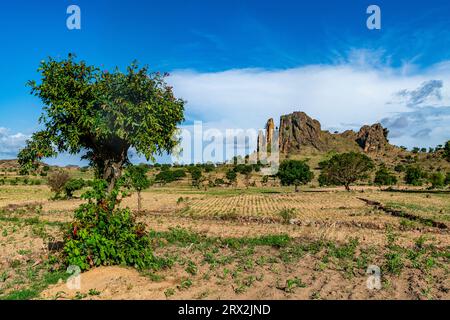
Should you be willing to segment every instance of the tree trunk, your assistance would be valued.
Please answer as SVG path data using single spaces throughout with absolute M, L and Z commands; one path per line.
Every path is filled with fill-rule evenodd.
M 114 189 L 119 178 L 121 177 L 122 173 L 122 169 L 124 162 L 125 161 L 117 161 L 107 160 L 105 166 L 105 170 L 103 174 L 103 179 L 107 181 L 108 183 L 108 187 L 107 192 L 109 193 Z
M 348 191 L 350 191 L 350 187 L 347 183 L 345 186 L 346 191 L 350 192 Z
M 126 163 L 128 159 L 127 153 L 129 147 L 125 146 L 120 148 L 111 149 L 103 153 L 103 179 L 108 182 L 108 187 L 107 192 L 110 193 L 115 187 L 117 182 L 122 175 L 123 167 Z

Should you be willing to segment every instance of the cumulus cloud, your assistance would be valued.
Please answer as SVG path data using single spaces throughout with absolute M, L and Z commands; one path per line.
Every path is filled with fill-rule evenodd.
M 30 137 L 22 133 L 13 133 L 7 128 L 0 127 L 0 159 L 16 158 L 18 150 L 24 146 L 27 139 Z
M 410 91 L 406 89 L 399 91 L 396 95 L 399 97 L 406 99 L 406 102 L 409 107 L 419 107 L 426 103 L 430 104 L 434 101 L 441 101 L 442 99 L 441 90 L 443 86 L 443 80 L 431 80 L 422 83 L 417 89 Z
M 241 69 L 204 73 L 187 70 L 174 71 L 169 79 L 177 95 L 188 101 L 186 107 L 187 121 L 202 120 L 207 126 L 219 128 L 263 128 L 267 119 L 273 117 L 277 124 L 281 115 L 297 111 L 303 111 L 320 121 L 324 129 L 333 130 L 357 129 L 364 124 L 369 124 L 382 121 L 391 131 L 391 142 L 410 147 L 417 145 L 430 146 L 441 144 L 450 138 L 449 128 L 450 122 L 446 109 L 450 105 L 449 74 L 450 63 L 443 63 L 424 69 L 410 73 L 405 72 L 404 68 L 394 68 L 365 59 L 353 59 L 332 65 L 313 65 L 283 70 Z M 428 135 L 417 135 L 422 130 L 427 130 Z M 419 106 L 422 110 L 413 109 Z

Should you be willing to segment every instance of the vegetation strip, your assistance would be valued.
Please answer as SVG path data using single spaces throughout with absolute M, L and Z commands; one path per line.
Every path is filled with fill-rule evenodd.
M 441 229 L 448 229 L 448 226 L 444 223 L 436 221 L 432 219 L 420 217 L 400 210 L 398 210 L 385 206 L 381 203 L 380 202 L 367 199 L 358 197 L 358 199 L 363 201 L 369 205 L 373 206 L 377 209 L 381 210 L 394 216 L 404 218 L 415 221 L 419 222 L 425 225 L 435 227 Z

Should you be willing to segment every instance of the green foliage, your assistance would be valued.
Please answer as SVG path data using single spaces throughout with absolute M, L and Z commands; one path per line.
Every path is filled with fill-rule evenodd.
M 145 165 L 131 165 L 126 168 L 125 177 L 126 184 L 133 189 L 138 192 L 140 192 L 150 187 L 151 183 L 147 175 L 149 168 Z
M 444 151 L 443 155 L 446 160 L 450 162 L 450 140 L 448 141 L 447 141 L 443 149 Z
M 425 174 L 420 167 L 416 166 L 408 166 L 406 169 L 405 175 L 404 179 L 407 184 L 415 186 L 421 186 L 423 182 L 423 178 L 425 177 Z
M 120 176 L 123 166 L 128 163 L 128 151 L 131 147 L 148 159 L 154 159 L 154 153 L 171 152 L 178 142 L 173 138 L 178 124 L 183 121 L 184 101 L 176 98 L 171 87 L 165 83 L 166 74 L 150 73 L 147 66 L 140 68 L 136 63 L 132 63 L 125 74 L 116 69 L 111 73 L 103 71 L 82 61 L 78 63 L 72 54 L 66 59 L 59 61 L 52 58 L 42 61 L 38 70 L 42 76 L 40 82 L 30 81 L 29 85 L 34 95 L 42 100 L 44 107 L 40 120 L 43 130 L 33 134 L 26 146 L 19 154 L 19 159 L 22 169 L 29 171 L 37 166 L 37 161 L 45 157 L 51 157 L 62 152 L 73 154 L 85 153 L 82 158 L 89 160 L 98 177 L 108 180 L 110 192 Z
M 66 197 L 68 198 L 72 198 L 75 191 L 80 190 L 86 186 L 86 185 L 85 181 L 81 178 L 79 179 L 71 179 L 65 183 L 64 188 L 64 192 L 66 193 Z
M 394 168 L 394 172 L 395 171 L 398 173 L 404 172 L 406 170 L 405 166 L 401 164 L 397 164 Z
M 309 166 L 305 161 L 293 160 L 284 160 L 280 165 L 279 170 L 277 175 L 280 179 L 282 185 L 294 185 L 296 192 L 299 185 L 305 184 L 309 182 L 313 179 L 314 175 Z
M 389 169 L 388 169 L 384 166 L 383 166 L 379 168 L 379 169 L 375 174 L 374 183 L 378 185 L 383 185 L 387 186 L 396 184 L 397 183 L 397 179 L 395 175 L 391 173 Z
M 327 161 L 321 162 L 321 174 L 318 181 L 322 184 L 331 185 L 345 185 L 346 190 L 350 190 L 350 185 L 355 182 L 367 178 L 369 173 L 374 167 L 373 161 L 365 154 L 353 152 L 336 154 Z
M 429 181 L 432 185 L 432 188 L 441 188 L 445 186 L 446 182 L 446 177 L 443 173 L 439 172 L 436 172 L 432 173 L 429 179 Z
M 181 179 L 187 175 L 183 169 L 174 170 L 174 171 L 168 170 L 164 170 L 160 172 L 155 176 L 155 180 L 164 184 L 176 181 Z
M 215 168 L 216 167 L 212 164 L 208 163 L 204 165 L 204 168 L 205 172 L 210 173 L 208 172 L 213 172 Z
M 191 173 L 192 184 L 193 186 L 197 186 L 198 187 L 202 178 L 202 170 L 197 167 L 192 167 L 189 169 L 190 175 Z
M 87 204 L 82 204 L 75 212 L 74 220 L 71 224 L 66 233 L 64 249 L 65 258 L 67 265 L 77 265 L 83 270 L 102 265 L 124 265 L 133 266 L 140 269 L 159 266 L 163 263 L 154 257 L 151 248 L 151 242 L 143 224 L 136 223 L 129 209 L 115 209 L 118 202 L 117 198 L 119 191 L 117 185 L 111 193 L 107 192 L 107 182 L 103 180 L 96 180 L 93 185 L 93 189 L 82 196 L 88 200 Z
M 233 170 L 228 170 L 226 173 L 226 177 L 228 180 L 230 184 L 232 184 L 236 183 L 237 179 L 237 173 Z
M 150 187 L 151 183 L 147 175 L 149 169 L 146 165 L 142 165 L 134 166 L 136 165 L 131 165 L 127 167 L 125 175 L 125 183 L 129 188 L 133 189 L 137 192 L 138 196 L 138 211 L 140 213 L 142 205 L 141 192 L 146 189 Z
M 244 174 L 242 175 L 246 175 L 250 174 L 253 170 L 253 166 L 251 165 L 239 164 L 235 166 L 233 170 L 237 173 Z
M 446 173 L 445 183 L 446 185 L 450 185 L 450 171 Z
M 285 209 L 281 210 L 278 214 L 281 218 L 284 221 L 282 222 L 286 224 L 290 223 L 290 220 L 296 217 L 296 213 L 295 209 L 291 208 L 289 209 Z

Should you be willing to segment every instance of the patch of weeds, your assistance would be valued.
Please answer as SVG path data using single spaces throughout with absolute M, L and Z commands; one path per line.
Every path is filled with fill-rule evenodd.
M 192 285 L 193 284 L 191 279 L 187 278 L 187 279 L 182 280 L 180 285 L 177 286 L 178 289 L 181 290 L 187 289 L 191 287 Z
M 291 208 L 287 208 L 278 212 L 278 216 L 281 218 L 283 223 L 285 224 L 289 224 L 291 222 L 289 221 L 293 219 L 296 217 L 296 213 L 295 209 Z
M 400 274 L 404 266 L 402 251 L 402 248 L 397 245 L 396 243 L 398 236 L 397 234 L 393 232 L 391 228 L 388 228 L 386 235 L 387 245 L 388 252 L 385 255 L 385 264 L 384 266 L 387 272 L 397 275 Z
M 305 285 L 300 278 L 296 277 L 295 278 L 286 280 L 286 284 L 284 290 L 286 292 L 291 293 L 293 292 L 295 288 L 304 288 L 306 287 L 306 283 Z
M 402 229 L 407 230 L 412 230 L 417 228 L 418 227 L 418 223 L 412 220 L 407 219 L 403 218 L 400 221 L 400 225 Z
M 5 282 L 9 277 L 9 275 L 7 271 L 5 271 L 1 273 L 0 276 L 0 282 Z
M 90 296 L 97 296 L 101 294 L 101 292 L 95 289 L 90 289 L 88 293 Z
M 160 281 L 164 280 L 164 276 L 158 274 L 153 271 L 146 270 L 142 270 L 141 273 L 143 275 L 146 277 L 147 277 L 152 281 L 156 282 L 160 282 Z
M 80 292 L 76 292 L 74 299 L 77 300 L 81 300 L 87 297 L 89 295 Z
M 311 294 L 311 299 L 314 300 L 320 300 L 322 299 L 320 293 L 321 292 L 315 291 Z
M 19 260 L 14 260 L 10 262 L 10 267 L 14 269 L 20 266 L 21 265 L 21 261 Z
M 31 250 L 27 250 L 21 249 L 16 252 L 20 255 L 27 255 L 32 253 L 32 252 Z
M 192 261 L 190 260 L 189 259 L 188 264 L 185 270 L 186 272 L 192 275 L 196 275 L 198 273 L 198 269 L 197 265 Z
M 165 290 L 164 293 L 166 297 L 167 298 L 168 298 L 174 295 L 175 293 L 175 289 L 171 288 L 169 288 Z

